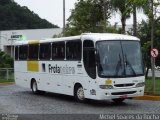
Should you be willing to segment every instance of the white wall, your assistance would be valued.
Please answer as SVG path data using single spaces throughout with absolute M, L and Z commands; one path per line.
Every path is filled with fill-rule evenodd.
M 54 36 L 54 35 L 58 35 L 62 32 L 62 28 L 53 28 L 51 29 L 37 29 L 21 30 L 14 30 L 0 31 L 0 48 L 3 52 L 5 50 L 7 46 L 11 46 L 15 44 L 13 43 L 17 40 L 38 40 L 36 39 L 40 40 L 38 39 L 50 38 Z M 23 39 L 20 37 L 23 36 Z
M 13 47 L 13 46 L 15 42 L 15 41 L 20 40 L 37 40 L 47 38 L 51 38 L 55 35 L 58 35 L 62 33 L 62 28 L 53 28 L 51 29 L 36 29 L 20 30 L 12 30 L 0 31 L 0 50 L 4 51 L 11 55 L 13 58 L 13 50 L 14 52 Z

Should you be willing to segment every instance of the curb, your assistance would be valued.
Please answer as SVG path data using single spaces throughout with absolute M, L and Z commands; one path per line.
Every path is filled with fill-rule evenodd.
M 0 85 L 12 85 L 16 83 L 14 82 L 7 82 L 3 83 L 0 83 Z
M 147 100 L 156 101 L 160 101 L 160 96 L 155 96 L 145 95 L 143 96 L 136 97 L 133 99 L 138 100 Z

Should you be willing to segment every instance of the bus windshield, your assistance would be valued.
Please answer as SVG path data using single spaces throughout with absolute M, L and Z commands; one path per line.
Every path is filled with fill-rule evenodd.
M 140 42 L 138 41 L 100 41 L 96 43 L 97 53 L 98 71 L 98 73 L 99 77 L 131 77 L 144 75 L 143 63 L 142 60 Z

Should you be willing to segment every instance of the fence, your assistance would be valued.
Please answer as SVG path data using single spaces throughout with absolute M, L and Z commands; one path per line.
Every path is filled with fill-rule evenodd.
M 0 68 L 0 81 L 5 81 L 3 82 L 7 81 L 5 82 L 10 81 L 14 81 L 14 69 L 12 68 Z

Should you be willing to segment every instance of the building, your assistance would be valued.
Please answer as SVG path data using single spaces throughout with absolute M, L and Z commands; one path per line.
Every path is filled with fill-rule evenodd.
M 62 28 L 53 28 L 49 29 L 36 29 L 20 30 L 12 30 L 0 31 L 0 49 L 1 51 L 5 51 L 6 52 L 12 56 L 13 56 L 13 50 L 14 52 L 13 48 L 14 48 L 13 46 L 15 42 L 15 41 L 22 40 L 37 40 L 47 38 L 51 38 L 56 35 L 58 35 L 62 33 Z

